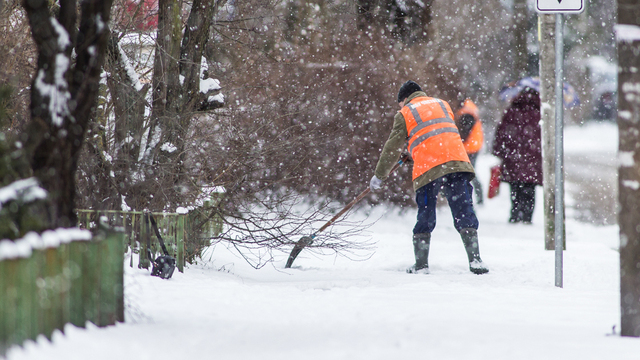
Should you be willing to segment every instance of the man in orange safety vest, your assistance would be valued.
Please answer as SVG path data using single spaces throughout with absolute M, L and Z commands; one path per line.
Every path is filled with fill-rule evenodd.
M 446 196 L 454 218 L 454 226 L 461 236 L 468 258 L 470 271 L 476 274 L 483 274 L 490 271 L 480 259 L 477 230 L 479 224 L 473 208 L 471 179 L 475 177 L 474 170 L 463 144 L 449 104 L 445 101 L 427 96 L 418 84 L 412 81 L 408 81 L 400 88 L 397 100 L 401 110 L 395 115 L 393 128 L 389 137 L 384 146 L 370 184 L 371 191 L 378 190 L 399 158 L 405 143 L 413 161 L 413 182 L 418 208 L 417 222 L 413 230 L 413 240 L 415 264 L 406 271 L 410 273 L 429 273 L 428 258 L 431 236 L 436 224 L 436 202 L 438 193 L 442 190 Z

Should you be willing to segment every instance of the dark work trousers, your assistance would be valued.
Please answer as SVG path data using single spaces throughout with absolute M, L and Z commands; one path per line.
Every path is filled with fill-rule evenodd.
M 511 197 L 512 207 L 509 222 L 514 223 L 520 222 L 531 223 L 535 204 L 535 183 L 515 182 L 510 182 L 511 190 Z
M 413 230 L 413 234 L 426 233 L 430 233 L 434 230 L 436 223 L 436 205 L 438 193 L 442 190 L 448 201 L 454 220 L 454 225 L 457 231 L 467 228 L 477 229 L 479 224 L 473 208 L 472 193 L 472 187 L 469 180 L 472 174 L 464 172 L 458 172 L 445 175 L 418 189 L 416 193 L 416 200 L 418 208 L 417 222 Z
M 479 181 L 477 176 L 475 176 L 471 183 L 474 189 L 474 193 L 475 195 L 477 204 L 483 204 L 483 190 L 480 181 Z M 468 154 L 471 163 L 474 168 L 475 168 L 475 164 L 478 156 L 478 152 L 473 154 Z

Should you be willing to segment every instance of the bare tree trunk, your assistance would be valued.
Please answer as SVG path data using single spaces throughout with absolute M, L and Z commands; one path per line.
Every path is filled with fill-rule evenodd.
M 513 65 L 514 74 L 517 78 L 521 78 L 527 75 L 528 65 L 527 32 L 527 23 L 528 19 L 527 12 L 527 0 L 514 0 L 514 67 Z
M 136 209 L 149 208 L 163 209 L 182 200 L 180 193 L 185 190 L 184 185 L 189 182 L 185 166 L 186 156 L 185 143 L 193 130 L 192 122 L 200 113 L 221 107 L 223 103 L 218 99 L 211 100 L 212 93 L 204 93 L 200 86 L 202 78 L 201 66 L 214 15 L 226 1 L 210 1 L 194 0 L 184 28 L 181 4 L 167 0 L 162 0 L 159 4 L 158 27 L 155 46 L 152 85 L 151 116 L 145 119 L 145 98 L 148 88 L 134 82 L 129 76 L 127 69 L 131 69 L 126 55 L 115 40 L 110 44 L 107 66 L 109 70 L 108 84 L 114 109 L 115 121 L 114 148 L 111 153 L 115 155 L 112 167 L 114 172 L 113 186 L 105 190 L 112 194 L 114 190 L 126 199 L 129 206 Z M 101 152 L 93 150 L 94 155 L 99 156 Z M 99 148 L 99 143 L 91 146 Z
M 114 117 L 116 120 L 114 139 L 119 156 L 122 153 L 127 154 L 131 161 L 137 161 L 144 125 L 145 96 L 148 89 L 148 85 L 143 87 L 135 88 L 141 84 L 134 84 L 134 79 L 131 79 L 125 64 L 129 62 L 128 59 L 123 58 L 124 54 L 118 43 L 117 39 L 112 37 L 109 42 L 105 67 L 109 74 L 107 81 L 113 93 L 112 100 L 114 108 Z
M 195 11 L 191 11 L 189 15 L 182 40 L 180 55 L 180 75 L 184 77 L 184 81 L 185 87 L 182 102 L 184 103 L 183 107 L 190 109 L 197 109 L 200 105 L 201 97 L 199 94 L 200 73 L 202 56 L 210 33 L 211 20 L 217 11 L 220 1 L 216 1 L 194 0 L 192 7 Z
M 141 189 L 132 190 L 132 186 L 135 181 L 131 178 L 141 171 L 139 161 L 142 139 L 145 128 L 145 96 L 149 89 L 149 84 L 143 86 L 134 80 L 127 70 L 131 65 L 124 52 L 119 45 L 117 37 L 111 37 L 107 51 L 105 70 L 108 74 L 107 83 L 112 95 L 114 125 L 113 144 L 113 149 L 108 149 L 107 139 L 99 144 L 91 142 L 90 147 L 94 156 L 106 166 L 111 171 L 105 174 L 110 178 L 101 183 L 108 186 L 104 191 L 103 197 L 114 198 L 110 203 L 109 209 L 121 207 L 123 195 L 127 200 L 135 202 L 137 197 L 132 195 Z M 110 164 L 102 159 L 104 153 L 112 154 L 113 160 Z M 96 127 L 96 133 L 107 129 L 107 123 Z M 136 209 L 143 208 L 134 203 L 128 204 Z
M 638 225 L 640 221 L 640 151 L 638 147 L 640 143 L 640 75 L 636 70 L 640 61 L 640 5 L 636 0 L 618 0 L 618 20 L 617 33 L 619 70 L 618 75 L 618 95 L 619 157 L 619 196 L 620 208 L 619 212 L 620 244 L 621 336 L 640 337 L 640 229 Z
M 79 154 L 89 122 L 94 112 L 99 88 L 100 75 L 104 52 L 110 32 L 108 26 L 110 16 L 111 0 L 86 0 L 81 3 L 80 26 L 77 30 L 77 3 L 73 0 L 61 0 L 58 18 L 54 17 L 48 2 L 41 0 L 24 0 L 23 6 L 27 12 L 33 37 L 38 50 L 38 68 L 31 87 L 31 120 L 27 127 L 25 143 L 28 157 L 35 175 L 48 192 L 53 205 L 51 211 L 52 227 L 75 227 L 77 219 L 74 211 L 75 193 L 75 173 Z M 75 52 L 75 61 L 72 61 L 72 52 Z
M 164 127 L 175 128 L 172 124 L 176 122 L 179 112 L 177 106 L 180 91 L 179 68 L 181 33 L 182 29 L 179 3 L 171 0 L 160 0 L 158 4 L 158 25 L 154 65 L 153 85 L 152 118 L 147 144 L 153 144 L 154 137 L 162 139 L 165 132 Z M 155 157 L 157 150 L 149 148 L 153 153 L 151 158 Z
M 541 103 L 543 166 L 544 183 L 543 181 L 544 205 L 545 250 L 554 250 L 555 226 L 554 214 L 555 208 L 555 105 L 555 71 L 555 14 L 539 14 L 540 30 L 540 73 L 541 89 L 540 93 Z

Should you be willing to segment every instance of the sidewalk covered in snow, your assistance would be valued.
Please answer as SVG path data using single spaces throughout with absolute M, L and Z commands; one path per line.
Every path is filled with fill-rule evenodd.
M 564 288 L 554 287 L 554 251 L 544 251 L 542 219 L 542 189 L 538 188 L 533 225 L 508 224 L 509 201 L 507 184 L 503 184 L 500 195 L 478 208 L 480 248 L 483 259 L 490 268 L 490 274 L 479 276 L 469 272 L 464 249 L 446 206 L 438 212 L 438 224 L 432 238 L 429 275 L 407 275 L 404 269 L 412 264 L 411 232 L 416 211 L 399 212 L 382 206 L 361 210 L 349 216 L 375 223 L 362 237 L 376 243 L 372 251 L 347 257 L 303 251 L 292 269 L 283 269 L 288 254 L 282 254 L 270 265 L 256 271 L 233 251 L 219 245 L 208 250 L 201 264 L 190 266 L 167 281 L 149 275 L 148 271 L 125 267 L 126 323 L 102 329 L 90 325 L 85 329 L 67 326 L 64 333 L 55 333 L 52 343 L 43 338 L 9 350 L 7 357 L 11 360 L 36 359 L 217 359 L 476 359 L 508 360 L 517 359 L 638 359 L 640 351 L 639 339 L 620 337 L 617 333 L 620 321 L 618 231 L 617 225 L 595 225 L 574 220 L 571 198 L 567 212 L 567 250 L 564 254 Z M 617 133 L 613 124 L 596 124 L 581 128 L 567 128 L 567 150 L 569 154 L 584 151 L 616 154 Z M 484 155 L 479 158 L 476 170 L 485 185 L 495 158 Z M 597 143 L 608 143 L 610 147 L 596 148 Z

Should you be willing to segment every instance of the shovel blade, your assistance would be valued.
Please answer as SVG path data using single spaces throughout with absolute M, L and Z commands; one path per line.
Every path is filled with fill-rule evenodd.
M 303 236 L 296 244 L 292 250 L 286 263 L 285 268 L 289 268 L 292 266 L 293 262 L 299 254 L 304 248 L 305 247 L 312 244 L 313 240 L 310 236 Z

